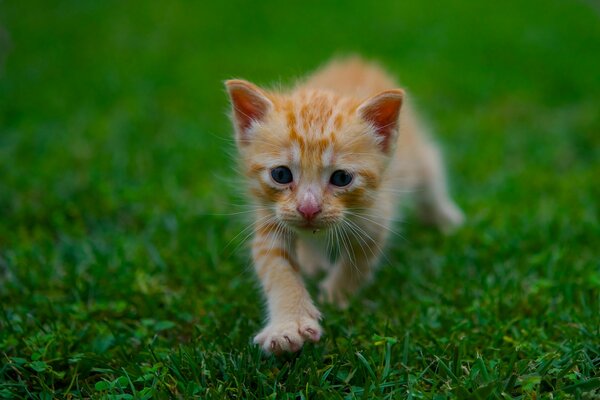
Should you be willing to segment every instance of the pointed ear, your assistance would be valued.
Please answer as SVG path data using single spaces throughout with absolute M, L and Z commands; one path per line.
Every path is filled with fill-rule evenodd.
M 225 82 L 232 106 L 232 116 L 236 131 L 239 139 L 248 139 L 247 134 L 249 129 L 255 121 L 259 121 L 263 120 L 269 110 L 274 106 L 261 89 L 249 82 L 242 80 L 229 80 Z
M 376 135 L 378 135 L 382 149 L 386 153 L 390 151 L 397 136 L 399 120 L 399 116 L 404 97 L 404 91 L 400 89 L 395 89 L 382 92 L 364 101 L 359 107 L 357 111 L 362 118 L 374 127 Z

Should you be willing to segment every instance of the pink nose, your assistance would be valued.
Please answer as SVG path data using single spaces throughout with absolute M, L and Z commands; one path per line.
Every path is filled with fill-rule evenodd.
M 297 209 L 300 214 L 307 220 L 310 220 L 314 218 L 317 214 L 321 212 L 321 208 L 320 207 L 317 203 L 313 202 L 306 202 L 301 204 L 300 204 Z

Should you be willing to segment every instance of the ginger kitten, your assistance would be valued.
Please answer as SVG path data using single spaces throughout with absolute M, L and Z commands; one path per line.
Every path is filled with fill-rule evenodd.
M 253 339 L 266 353 L 296 352 L 307 341 L 317 342 L 323 333 L 319 323 L 321 315 L 304 286 L 301 273 L 311 275 L 320 269 L 328 271 L 321 285 L 321 300 L 345 307 L 350 295 L 369 279 L 381 256 L 402 195 L 407 192 L 414 192 L 421 216 L 446 231 L 461 224 L 464 216 L 448 195 L 440 154 L 407 104 L 406 94 L 391 77 L 375 65 L 355 58 L 331 62 L 288 92 L 269 91 L 242 80 L 230 80 L 225 83 L 232 103 L 232 118 L 242 165 L 256 209 L 252 254 L 256 272 L 264 290 L 268 307 L 268 323 Z M 332 249 L 338 249 L 334 263 L 330 256 Z

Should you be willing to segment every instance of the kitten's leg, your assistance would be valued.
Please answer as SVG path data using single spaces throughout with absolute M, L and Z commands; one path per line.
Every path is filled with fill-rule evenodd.
M 294 352 L 299 350 L 306 340 L 314 342 L 319 340 L 322 333 L 319 323 L 320 313 L 314 305 L 303 283 L 294 254 L 290 254 L 287 244 L 281 232 L 277 233 L 277 226 L 268 226 L 256 231 L 252 249 L 256 272 L 259 278 L 266 297 L 268 310 L 268 324 L 254 337 L 254 342 L 260 345 L 265 352 L 269 353 Z
M 420 166 L 417 179 L 418 177 L 417 205 L 419 214 L 424 221 L 434 224 L 441 230 L 447 234 L 462 224 L 464 220 L 464 216 L 462 212 L 449 196 L 448 192 L 446 179 L 441 156 L 437 147 L 433 143 L 427 142 L 423 142 L 420 149 L 418 162 Z
M 368 232 L 367 227 L 356 228 L 353 233 L 346 233 L 340 245 L 341 251 L 340 258 L 320 286 L 321 291 L 320 296 L 320 301 L 332 303 L 341 308 L 346 308 L 350 297 L 361 287 L 371 279 L 373 269 L 377 264 L 382 253 L 382 247 L 388 235 L 388 231 L 382 227 L 379 232 Z

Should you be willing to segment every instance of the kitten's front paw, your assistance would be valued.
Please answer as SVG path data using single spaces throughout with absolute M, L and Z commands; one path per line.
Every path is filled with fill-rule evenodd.
M 303 317 L 296 320 L 276 321 L 269 324 L 259 333 L 254 337 L 254 343 L 260 345 L 263 350 L 268 353 L 280 354 L 284 352 L 296 352 L 301 349 L 305 341 L 318 342 L 322 334 L 322 329 L 316 319 L 309 317 Z

